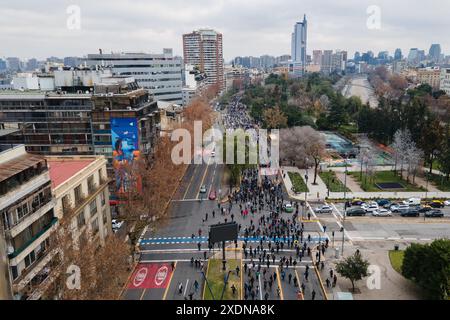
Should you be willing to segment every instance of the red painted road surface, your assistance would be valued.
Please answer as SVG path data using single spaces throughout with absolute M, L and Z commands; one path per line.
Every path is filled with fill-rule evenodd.
M 128 284 L 128 289 L 155 289 L 166 288 L 169 282 L 172 271 L 170 264 L 165 264 L 154 263 L 150 264 L 138 264 Z

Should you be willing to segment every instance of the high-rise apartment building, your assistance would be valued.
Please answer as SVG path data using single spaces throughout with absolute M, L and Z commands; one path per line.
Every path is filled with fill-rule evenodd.
M 183 34 L 183 41 L 184 63 L 192 65 L 198 68 L 199 71 L 205 73 L 207 77 L 205 81 L 207 85 L 218 85 L 220 90 L 225 89 L 223 51 L 222 34 L 219 33 L 211 29 L 200 29 L 188 34 Z
M 395 51 L 394 56 L 394 60 L 401 60 L 403 59 L 402 50 L 399 48 L 398 47 Z
M 313 54 L 312 63 L 315 65 L 321 65 L 322 59 L 322 50 L 313 50 Z
M 102 52 L 98 54 L 88 54 L 86 60 L 86 64 L 90 66 L 94 66 L 98 65 L 111 67 L 112 71 L 115 75 L 133 76 L 139 85 L 153 95 L 155 100 L 160 101 L 164 101 L 182 104 L 182 63 L 181 59 L 173 56 L 172 49 L 164 49 L 163 54 L 131 53 L 114 53 L 106 54 Z
M 304 74 L 306 66 L 307 60 L 307 23 L 306 16 L 305 14 L 302 22 L 297 22 L 294 27 L 294 32 L 292 33 L 291 46 L 291 55 L 292 63 L 290 67 L 290 71 L 296 76 Z
M 439 62 L 441 58 L 441 45 L 439 44 L 432 44 L 429 50 L 429 56 L 430 60 L 431 60 L 436 63 L 440 63 Z
M 321 72 L 325 73 L 326 74 L 330 74 L 332 71 L 332 65 L 333 59 L 332 61 L 333 51 L 331 50 L 324 50 L 323 53 L 321 63 Z
M 306 65 L 306 60 L 307 38 L 307 25 L 306 14 L 302 22 L 297 22 L 294 27 L 294 32 L 292 33 L 291 52 L 291 57 L 292 61 L 296 62 L 300 62 Z

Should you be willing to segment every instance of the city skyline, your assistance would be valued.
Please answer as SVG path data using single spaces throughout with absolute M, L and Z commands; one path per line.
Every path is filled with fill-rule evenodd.
M 66 27 L 67 7 L 74 3 L 47 0 L 38 4 L 29 1 L 1 6 L 0 37 L 0 56 L 16 56 L 23 59 L 35 57 L 41 59 L 50 56 L 83 56 L 100 48 L 105 52 L 159 52 L 164 48 L 174 48 L 174 55 L 182 56 L 182 34 L 201 28 L 211 28 L 223 34 L 224 58 L 227 62 L 238 56 L 258 56 L 264 54 L 278 56 L 288 53 L 290 49 L 292 26 L 306 14 L 309 22 L 308 43 L 308 54 L 317 49 L 340 49 L 348 51 L 351 57 L 355 51 L 388 51 L 392 55 L 396 48 L 401 48 L 404 53 L 414 46 L 428 51 L 432 43 L 441 43 L 442 52 L 449 54 L 449 45 L 445 43 L 445 31 L 450 24 L 445 18 L 446 7 L 450 8 L 450 4 L 422 7 L 418 1 L 399 1 L 394 4 L 384 0 L 374 3 L 350 0 L 340 4 L 329 1 L 318 3 L 310 1 L 295 2 L 290 0 L 274 1 L 216 1 L 205 6 L 205 1 L 194 1 L 186 8 L 184 2 L 177 0 L 168 2 L 154 1 L 150 4 L 139 1 L 124 6 L 122 1 L 108 2 L 108 7 L 92 5 L 82 0 L 77 3 L 81 10 L 81 30 L 70 30 Z M 369 30 L 365 24 L 370 15 L 366 11 L 369 6 L 375 4 L 381 8 L 381 30 Z M 401 10 L 406 4 L 410 10 Z M 414 23 L 420 18 L 421 25 Z M 414 40 L 408 37 L 414 33 Z

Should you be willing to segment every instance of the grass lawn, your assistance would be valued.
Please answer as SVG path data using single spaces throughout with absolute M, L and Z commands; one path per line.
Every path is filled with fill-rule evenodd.
M 303 179 L 300 175 L 299 173 L 293 172 L 288 172 L 290 179 L 293 185 L 294 190 L 299 193 L 305 192 L 309 192 L 309 190 L 306 185 Z
M 343 183 L 336 176 L 335 172 L 331 171 L 332 172 L 323 172 L 319 173 L 319 175 L 323 182 L 327 185 L 330 190 L 330 192 L 344 192 L 345 188 Z M 346 192 L 350 192 L 350 189 L 346 188 Z
M 367 177 L 367 184 L 366 181 L 364 171 L 362 177 L 362 182 L 360 176 L 360 172 L 352 172 L 348 173 L 360 183 L 362 189 L 367 192 L 388 191 L 414 192 L 425 191 L 425 187 L 420 187 L 407 182 L 398 175 L 391 171 L 380 171 L 375 173 L 375 175 L 371 178 Z M 399 183 L 404 186 L 404 189 L 398 189 L 392 190 L 384 189 L 380 189 L 375 185 L 379 183 Z
M 445 180 L 445 177 L 435 174 L 428 174 L 429 180 L 430 182 L 436 186 L 436 188 L 440 190 L 441 191 L 447 192 L 450 191 L 450 180 Z
M 222 300 L 240 300 L 241 290 L 241 278 L 236 276 L 235 270 L 237 265 L 241 269 L 241 260 L 235 259 L 227 259 L 227 269 L 224 273 L 222 270 L 222 259 L 210 259 L 208 264 L 207 277 L 211 290 L 213 293 L 215 300 L 220 300 L 224 286 L 224 279 L 230 270 L 233 271 L 230 275 L 224 295 Z M 210 293 L 210 292 L 205 282 L 204 295 L 204 300 L 214 300 Z M 231 288 L 233 284 L 237 289 L 235 295 L 233 296 Z
M 398 251 L 393 250 L 389 251 L 389 258 L 392 266 L 394 270 L 395 270 L 400 274 L 402 274 L 401 268 L 403 263 L 404 255 L 404 251 L 399 250 L 399 251 Z

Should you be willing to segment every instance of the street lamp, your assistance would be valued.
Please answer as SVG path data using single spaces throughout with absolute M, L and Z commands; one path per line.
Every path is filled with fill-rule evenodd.
M 303 219 L 304 218 L 305 218 L 307 203 L 307 198 L 308 186 L 307 188 L 308 180 L 308 175 L 306 170 L 305 175 L 305 183 L 306 181 L 305 195 L 304 210 L 303 209 L 304 215 Z
M 347 201 L 346 196 L 347 196 L 346 192 L 347 188 L 346 186 L 347 182 L 347 176 L 348 172 L 347 165 L 347 159 L 345 159 L 344 164 L 345 168 L 344 175 L 344 219 L 343 219 L 345 223 L 346 213 L 347 205 Z

